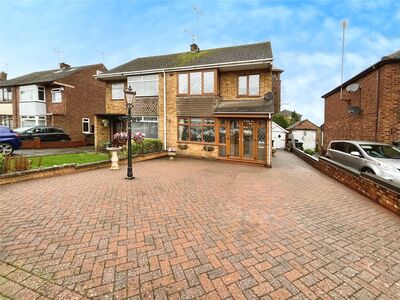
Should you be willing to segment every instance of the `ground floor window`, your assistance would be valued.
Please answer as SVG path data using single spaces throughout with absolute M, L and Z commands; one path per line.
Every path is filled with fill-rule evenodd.
M 13 120 L 11 115 L 0 115 L 0 125 L 10 127 L 11 129 L 12 125 L 12 120 Z
M 215 143 L 215 122 L 214 118 L 190 117 L 178 117 L 178 140 L 181 141 L 195 142 L 210 143 Z
M 21 116 L 21 127 L 26 127 L 41 126 L 45 126 L 46 124 L 46 117 L 44 116 Z
M 150 117 L 144 116 L 140 117 L 135 117 L 132 123 L 132 132 L 134 133 L 139 131 L 143 133 L 144 133 L 146 138 L 158 138 L 158 117 Z

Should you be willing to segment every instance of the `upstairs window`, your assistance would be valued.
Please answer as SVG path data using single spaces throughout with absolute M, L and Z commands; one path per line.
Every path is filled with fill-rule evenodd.
M 238 95 L 241 96 L 259 96 L 260 94 L 260 76 L 259 74 L 255 74 L 253 75 L 240 75 L 238 78 Z
M 119 100 L 124 99 L 124 83 L 113 83 L 111 87 L 112 95 L 112 99 L 115 100 Z
M 183 95 L 198 95 L 211 94 L 215 94 L 216 88 L 216 71 L 201 71 L 197 72 L 181 73 L 178 76 L 178 94 Z
M 38 101 L 44 102 L 45 100 L 45 88 L 40 86 L 33 85 L 29 85 L 27 86 L 21 86 L 20 89 L 20 100 L 21 102 Z
M 60 88 L 54 88 L 51 90 L 52 94 L 52 103 L 61 103 L 62 101 L 62 89 Z
M 134 76 L 128 77 L 128 86 L 130 86 L 134 92 L 135 90 L 136 92 L 136 96 L 158 96 L 158 77 L 157 73 L 152 75 L 148 75 Z
M 12 92 L 10 88 L 3 88 L 1 89 L 0 90 L 0 102 L 11 102 L 12 100 Z

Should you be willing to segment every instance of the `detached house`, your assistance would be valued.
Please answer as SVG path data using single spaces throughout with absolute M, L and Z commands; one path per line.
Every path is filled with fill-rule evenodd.
M 176 147 L 179 155 L 183 155 L 216 158 L 226 160 L 251 162 L 271 166 L 271 151 L 272 123 L 271 118 L 274 111 L 274 100 L 279 105 L 280 98 L 274 98 L 273 91 L 280 90 L 280 74 L 282 70 L 272 68 L 272 52 L 270 42 L 254 44 L 206 50 L 200 50 L 196 44 L 192 44 L 189 52 L 158 56 L 138 58 L 95 77 L 99 80 L 106 82 L 106 98 L 105 113 L 96 115 L 95 131 L 96 135 L 96 146 L 101 148 L 104 143 L 112 140 L 113 134 L 126 128 L 120 117 L 126 114 L 126 110 L 123 90 L 129 86 L 137 93 L 132 112 L 136 118 L 132 130 L 145 132 L 147 138 L 160 138 L 166 147 Z
M 324 141 L 324 147 L 328 146 L 330 141 L 339 139 L 350 140 L 379 141 L 391 144 L 396 142 L 400 142 L 400 50 L 390 55 L 384 57 L 379 61 L 334 89 L 322 96 L 325 100 Z
M 0 83 L 0 123 L 13 128 L 43 125 L 59 127 L 69 134 L 72 140 L 84 140 L 88 143 L 93 143 L 93 129 L 94 113 L 104 112 L 104 104 L 105 98 L 104 83 L 98 81 L 94 77 L 97 73 L 106 71 L 105 65 L 101 64 L 73 67 L 61 62 L 59 69 L 49 70 L 32 73 L 12 79 L 6 81 L 6 75 L 3 71 Z

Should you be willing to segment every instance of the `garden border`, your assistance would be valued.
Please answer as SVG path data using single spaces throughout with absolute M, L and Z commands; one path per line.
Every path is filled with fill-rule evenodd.
M 29 180 L 69 174 L 86 171 L 97 169 L 101 168 L 110 167 L 112 161 L 108 160 L 95 162 L 82 164 L 67 164 L 45 168 L 38 169 L 34 169 L 23 171 L 5 174 L 0 174 L 0 185 L 15 183 L 28 180 Z M 133 162 L 138 162 L 153 159 L 164 157 L 169 155 L 166 151 L 156 152 L 158 153 L 143 154 L 133 157 Z M 127 159 L 120 160 L 120 164 L 127 164 Z

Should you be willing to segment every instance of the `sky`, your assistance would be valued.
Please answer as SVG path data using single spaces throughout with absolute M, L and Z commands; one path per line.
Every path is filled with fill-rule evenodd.
M 340 85 L 342 42 L 342 21 L 347 19 L 348 25 L 345 34 L 344 81 L 348 79 L 375 63 L 383 57 L 400 49 L 400 1 L 383 0 L 311 1 L 211 0 L 207 1 L 191 0 L 168 1 L 164 0 L 50 0 L 0 0 L 0 71 L 6 71 L 11 78 L 37 71 L 57 68 L 59 59 L 73 66 L 103 63 L 110 69 L 139 57 L 188 51 L 193 38 L 187 31 L 196 35 L 200 49 L 205 49 L 271 41 L 274 58 L 274 67 L 284 69 L 282 76 L 282 109 L 294 110 L 318 125 L 323 124 L 324 112 L 324 103 L 322 95 Z

